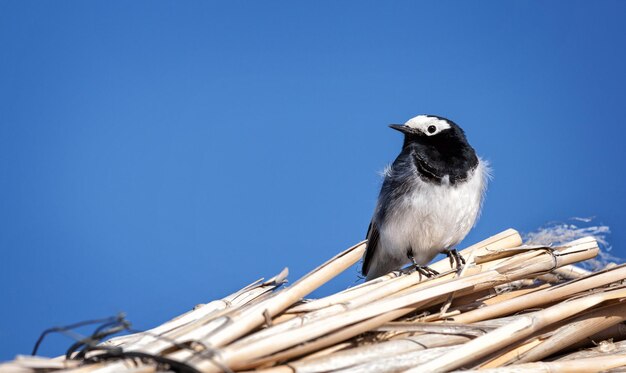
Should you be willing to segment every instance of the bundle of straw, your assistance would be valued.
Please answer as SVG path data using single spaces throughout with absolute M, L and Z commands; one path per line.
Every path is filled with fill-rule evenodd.
M 0 372 L 153 372 L 166 371 L 205 372 L 256 371 L 269 373 L 360 372 L 445 372 L 459 370 L 482 370 L 490 372 L 601 371 L 626 366 L 626 344 L 618 341 L 626 338 L 626 287 L 621 281 L 626 278 L 626 266 L 614 266 L 598 272 L 589 272 L 572 264 L 594 258 L 599 251 L 595 238 L 587 237 L 556 247 L 523 245 L 519 232 L 509 229 L 461 251 L 468 264 L 458 273 L 446 258 L 430 266 L 441 274 L 428 279 L 416 272 L 395 272 L 320 299 L 305 300 L 306 296 L 361 259 L 366 245 L 362 242 L 335 256 L 290 286 L 282 287 L 286 271 L 266 282 L 259 281 L 221 300 L 208 303 L 151 330 L 115 338 L 105 342 L 97 349 L 65 358 L 18 357 L 13 361 L 0 365 Z M 117 358 L 98 359 L 98 355 L 113 349 L 126 352 Z

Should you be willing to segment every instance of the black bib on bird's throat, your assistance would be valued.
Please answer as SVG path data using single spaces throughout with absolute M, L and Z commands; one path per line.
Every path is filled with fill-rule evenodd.
M 436 183 L 441 184 L 445 176 L 449 176 L 449 181 L 451 185 L 464 181 L 468 178 L 470 174 L 477 166 L 479 161 L 473 148 L 470 146 L 460 128 L 455 126 L 450 129 L 449 133 L 443 133 L 438 136 L 429 137 L 425 136 L 416 137 L 408 136 L 405 139 L 404 145 L 402 153 L 411 158 L 411 161 L 417 169 L 420 175 L 423 180 Z

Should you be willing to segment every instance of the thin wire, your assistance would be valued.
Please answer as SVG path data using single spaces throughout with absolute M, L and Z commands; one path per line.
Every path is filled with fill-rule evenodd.
M 69 336 L 72 338 L 76 338 L 71 334 L 66 332 L 76 328 L 88 325 L 97 324 L 107 323 L 112 322 L 120 317 L 124 318 L 123 313 L 115 316 L 102 319 L 87 320 L 79 322 L 65 326 L 59 327 L 55 327 L 44 330 L 39 337 L 35 344 L 31 355 L 35 356 L 39 348 L 44 339 L 48 334 L 55 333 L 61 333 Z
M 119 325 L 113 325 L 109 328 L 93 334 L 92 335 L 77 342 L 68 349 L 66 353 L 66 359 L 72 359 L 71 355 L 77 350 L 81 347 L 83 347 L 73 359 L 79 360 L 84 358 L 85 354 L 92 349 L 97 346 L 97 344 L 107 337 L 128 329 L 124 323 Z
M 120 350 L 109 350 L 109 352 L 103 353 L 84 360 L 82 361 L 89 363 L 94 363 L 102 361 L 130 358 L 138 358 L 143 361 L 147 360 L 156 362 L 158 364 L 168 366 L 170 370 L 180 373 L 201 373 L 200 371 L 189 365 L 182 362 L 171 359 L 165 357 L 137 351 L 124 351 Z
M 203 351 L 198 351 L 189 345 L 180 343 L 170 338 L 146 331 L 132 329 L 130 324 L 123 314 L 118 314 L 117 316 L 101 319 L 83 321 L 65 326 L 49 328 L 42 333 L 34 346 L 33 355 L 35 355 L 45 337 L 51 333 L 61 333 L 75 340 L 66 353 L 66 359 L 80 360 L 86 363 L 92 363 L 100 361 L 120 359 L 139 359 L 143 361 L 152 361 L 159 365 L 165 365 L 173 371 L 180 373 L 200 373 L 197 369 L 187 363 L 170 359 L 162 356 L 136 351 L 125 351 L 120 347 L 97 345 L 105 338 L 123 331 L 131 333 L 141 333 L 151 336 L 156 339 L 165 341 L 180 349 L 189 350 L 193 356 L 208 360 L 227 373 L 233 372 L 230 368 L 214 357 L 218 355 L 217 351 L 196 340 L 189 341 L 202 347 Z M 78 327 L 101 323 L 90 336 L 86 337 L 71 331 Z M 107 351 L 87 358 L 86 354 L 92 351 Z
M 198 357 L 202 359 L 206 359 L 210 361 L 221 369 L 226 373 L 234 373 L 230 368 L 215 358 L 218 354 L 217 350 L 210 347 L 200 341 L 195 340 L 191 340 L 190 343 L 200 345 L 203 349 L 202 351 L 198 351 L 189 345 L 183 344 L 174 340 L 170 338 L 147 331 L 143 331 L 131 329 L 128 329 L 129 332 L 134 333 L 141 333 L 153 337 L 153 338 L 165 341 L 171 344 L 176 347 L 190 351 L 193 355 Z

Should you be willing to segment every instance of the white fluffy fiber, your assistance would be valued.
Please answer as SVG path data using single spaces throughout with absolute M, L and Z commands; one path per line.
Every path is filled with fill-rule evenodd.
M 622 263 L 621 259 L 610 254 L 611 249 L 606 236 L 610 234 L 610 230 L 609 226 L 593 224 L 593 218 L 571 218 L 571 222 L 554 222 L 546 225 L 533 232 L 528 233 L 524 235 L 524 240 L 527 245 L 546 245 L 555 246 L 587 236 L 591 236 L 596 239 L 601 250 L 599 256 L 582 264 L 583 266 L 595 271 L 603 268 L 608 264 L 613 262 Z

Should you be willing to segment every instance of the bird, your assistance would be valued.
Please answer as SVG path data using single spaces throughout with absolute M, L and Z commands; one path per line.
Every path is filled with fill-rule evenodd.
M 468 141 L 462 128 L 450 119 L 435 115 L 419 115 L 402 124 L 393 124 L 388 127 L 403 133 L 404 139 L 401 152 L 394 161 L 383 173 L 384 179 L 366 236 L 367 242 L 361 271 L 367 281 L 381 276 L 410 264 L 419 272 L 429 277 L 439 273 L 426 266 L 437 254 L 444 253 L 450 258 L 451 268 L 455 262 L 458 271 L 466 261 L 456 252 L 456 247 L 474 226 L 480 214 L 490 174 L 489 164 L 478 156 Z

